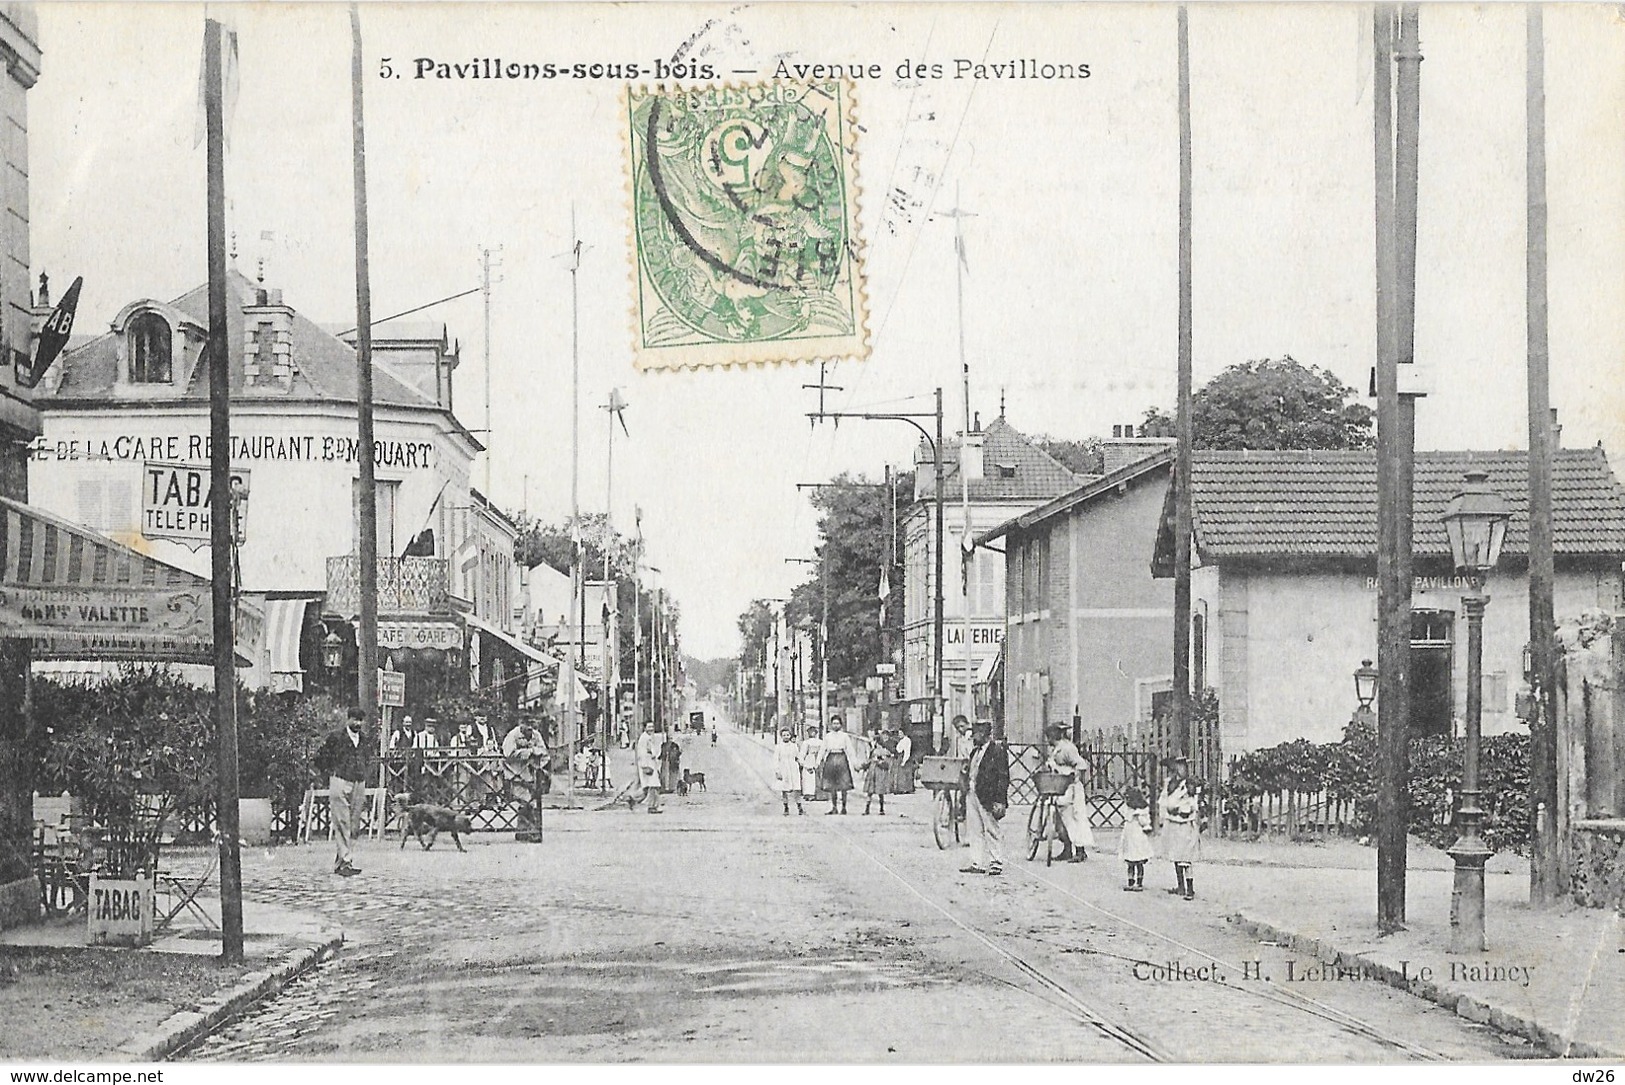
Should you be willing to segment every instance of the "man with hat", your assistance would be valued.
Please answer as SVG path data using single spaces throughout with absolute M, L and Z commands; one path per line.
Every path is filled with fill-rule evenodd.
M 1006 746 L 992 739 L 992 724 L 987 721 L 977 721 L 971 729 L 973 746 L 970 758 L 967 809 L 970 828 L 971 864 L 960 869 L 962 873 L 1002 875 L 1003 854 L 998 825 L 1008 810 L 1009 767 Z
M 1167 891 L 1188 900 L 1194 899 L 1192 868 L 1200 855 L 1199 814 L 1199 788 L 1189 779 L 1188 760 L 1184 755 L 1175 754 L 1162 759 L 1161 764 L 1167 775 L 1159 806 L 1163 824 L 1158 836 L 1158 851 L 1175 866 L 1176 886 Z
M 373 748 L 378 740 L 364 735 L 365 713 L 361 708 L 350 708 L 344 727 L 336 729 L 327 736 L 314 757 L 316 770 L 329 774 L 329 815 L 337 843 L 334 873 L 346 877 L 361 873 L 352 861 L 352 844 L 358 838 L 362 807 L 366 800 L 366 781 L 373 772 Z

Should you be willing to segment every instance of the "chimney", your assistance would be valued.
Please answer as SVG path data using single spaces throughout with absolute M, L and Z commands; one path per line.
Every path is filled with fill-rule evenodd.
M 1562 448 L 1561 437 L 1563 428 L 1558 419 L 1558 411 L 1555 407 L 1550 409 L 1551 425 L 1550 447 L 1554 453 Z
M 285 391 L 291 389 L 294 367 L 292 352 L 292 310 L 283 303 L 281 291 L 258 286 L 253 289 L 253 304 L 243 306 L 244 326 L 243 358 L 245 383 L 250 387 L 279 389 Z
M 1111 437 L 1102 441 L 1103 471 L 1108 474 L 1153 455 L 1175 443 L 1175 439 L 1167 437 L 1135 437 L 1136 427 L 1131 425 L 1113 425 Z

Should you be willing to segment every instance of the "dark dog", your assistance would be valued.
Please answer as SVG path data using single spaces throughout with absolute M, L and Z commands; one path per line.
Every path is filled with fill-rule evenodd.
M 403 820 L 401 846 L 403 850 L 409 835 L 415 836 L 425 852 L 432 848 L 440 832 L 448 832 L 458 850 L 466 852 L 460 840 L 460 833 L 470 833 L 472 828 L 469 816 L 446 807 L 427 803 L 397 803 L 397 809 Z
M 705 774 L 701 772 L 694 772 L 684 769 L 683 774 L 682 785 L 679 790 L 685 792 L 691 789 L 703 791 L 707 790 Z

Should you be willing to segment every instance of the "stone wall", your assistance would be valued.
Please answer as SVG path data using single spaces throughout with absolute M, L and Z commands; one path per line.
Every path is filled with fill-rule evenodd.
M 1625 913 L 1625 819 L 1580 821 L 1574 824 L 1570 844 L 1570 887 L 1575 902 L 1588 907 L 1611 908 Z

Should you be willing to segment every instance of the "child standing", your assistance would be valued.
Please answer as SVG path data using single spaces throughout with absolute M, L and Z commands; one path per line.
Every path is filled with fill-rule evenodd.
M 1146 863 L 1152 855 L 1150 840 L 1151 823 L 1148 802 L 1143 792 L 1131 787 L 1125 793 L 1125 821 L 1120 839 L 1119 856 L 1127 864 L 1127 882 L 1123 891 L 1134 892 L 1143 892 L 1143 882 Z
M 798 814 L 803 814 L 802 799 L 801 768 L 798 748 L 790 728 L 782 728 L 779 733 L 779 741 L 775 747 L 773 767 L 774 787 L 780 792 L 784 816 L 789 816 L 790 799 L 794 798 Z

